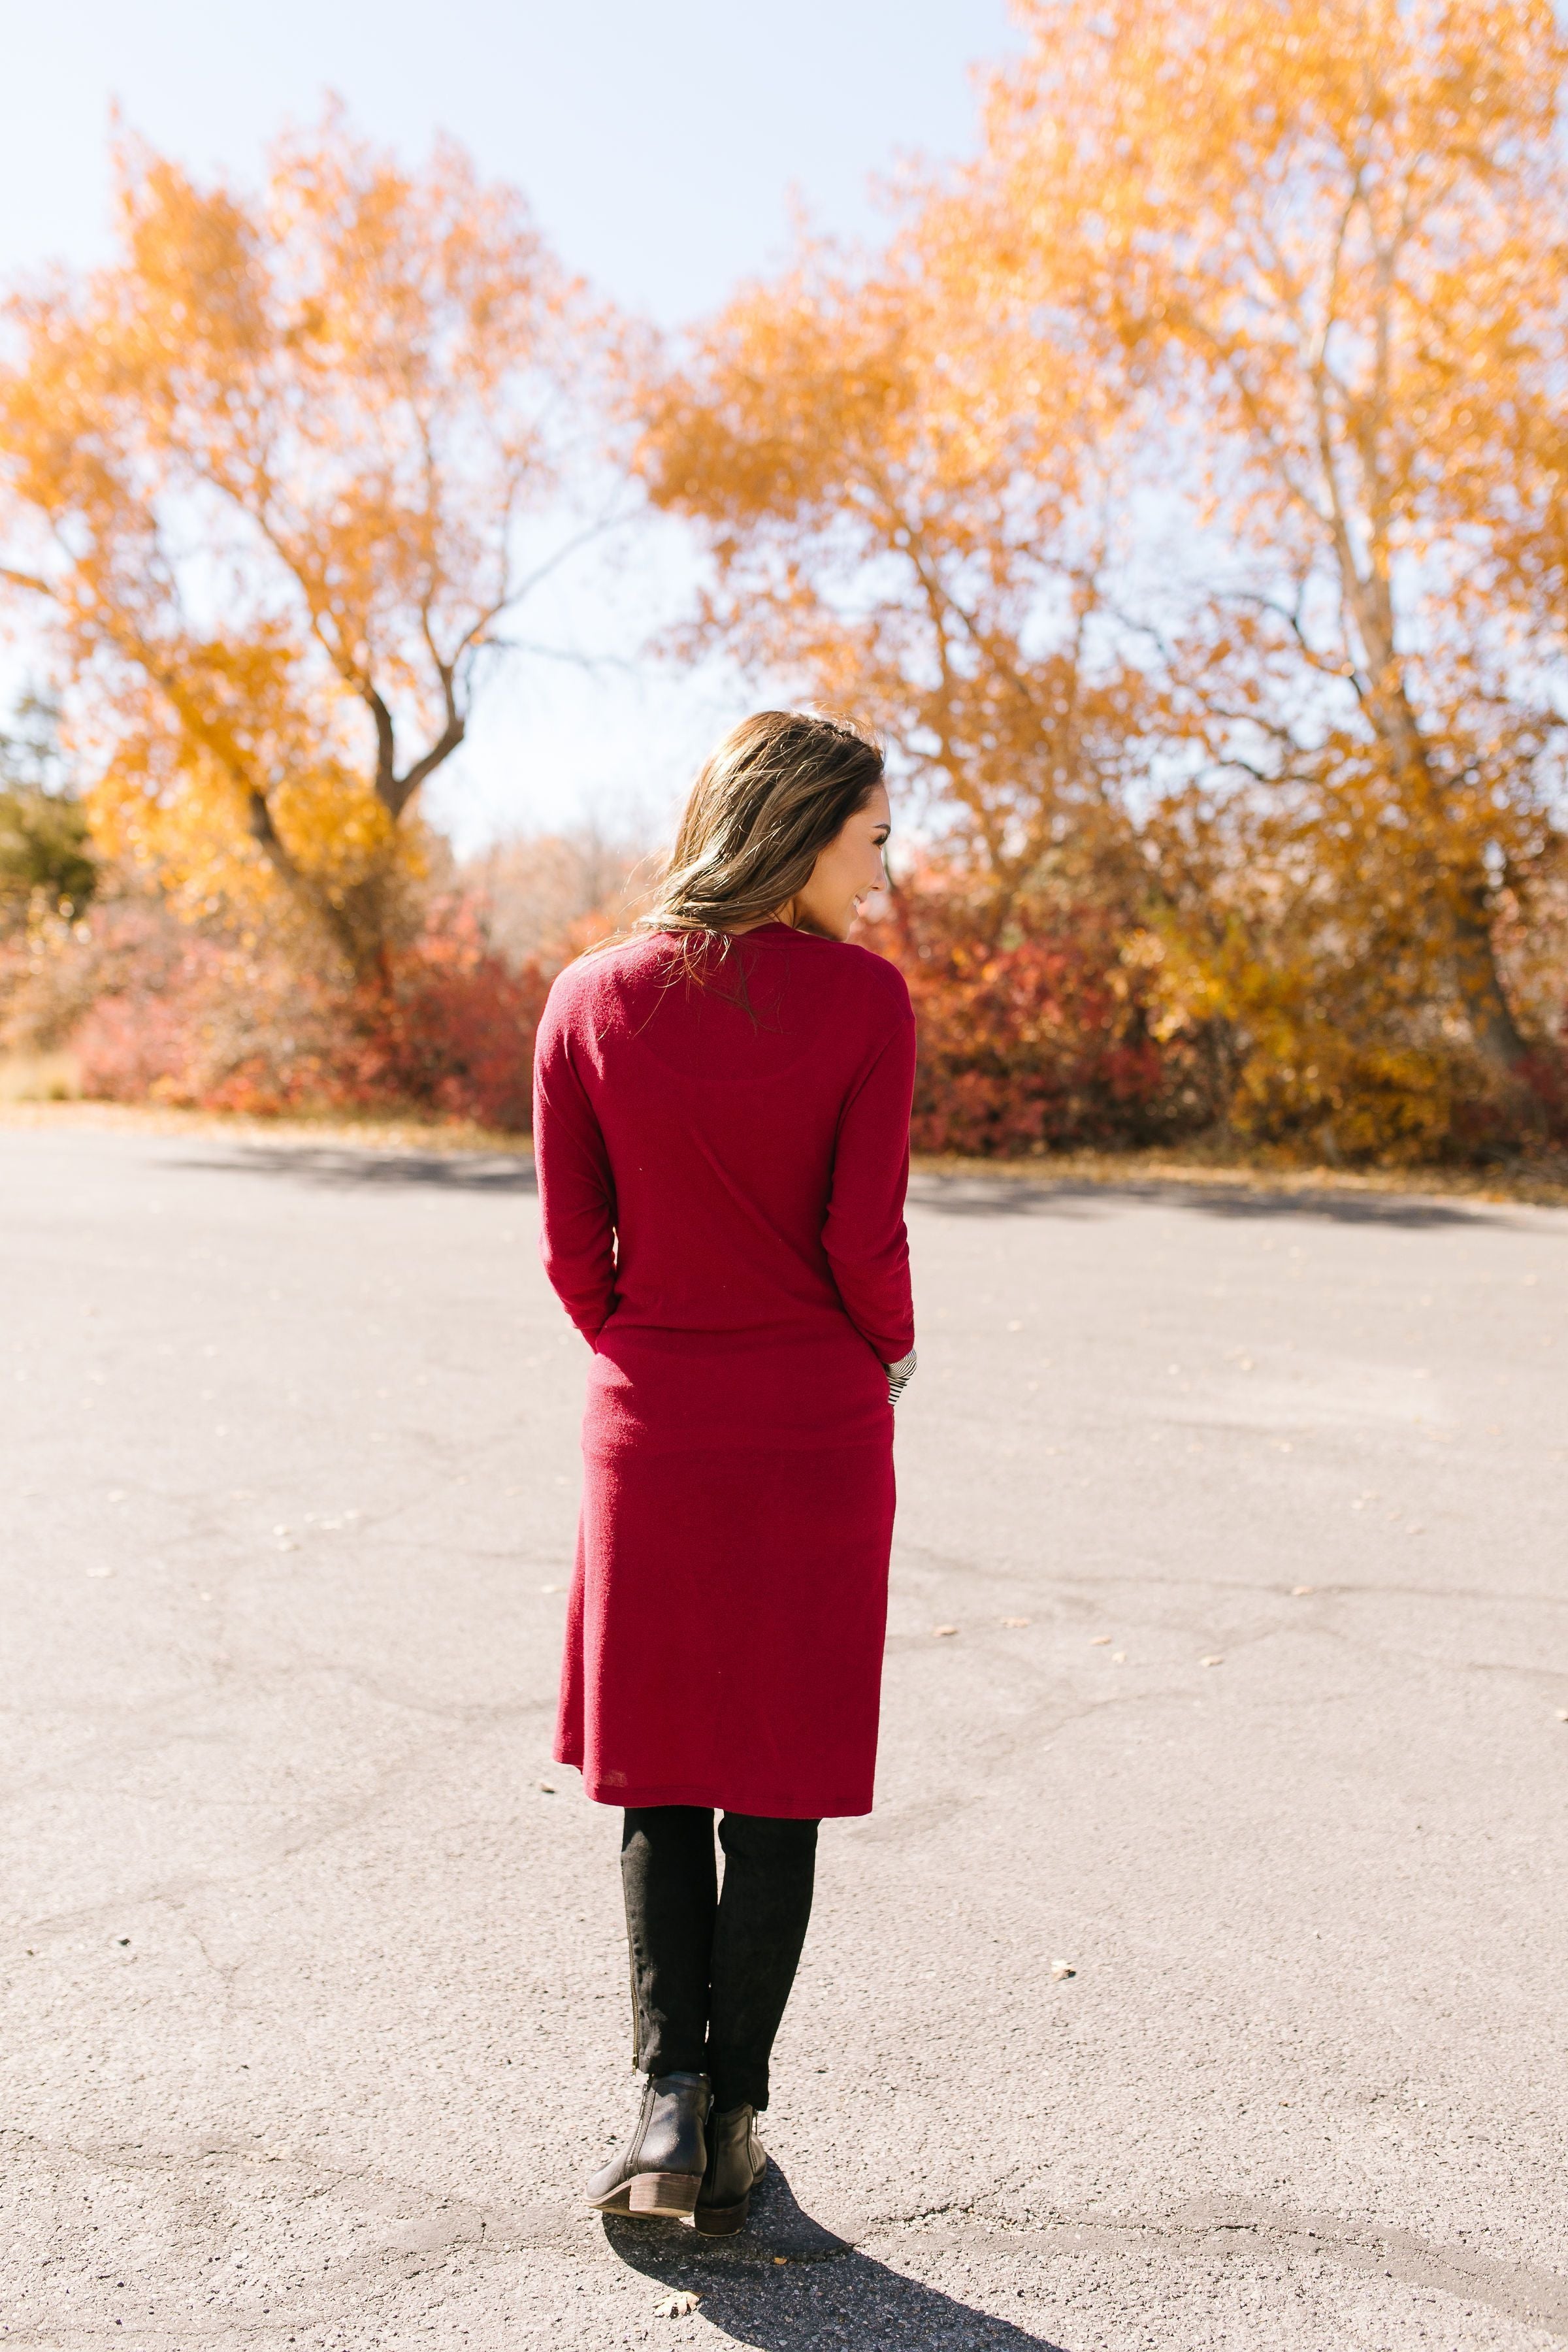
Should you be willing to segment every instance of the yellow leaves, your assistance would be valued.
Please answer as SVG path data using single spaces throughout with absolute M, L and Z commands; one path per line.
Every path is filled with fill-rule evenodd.
M 101 302 L 120 330 L 115 339 L 133 362 L 139 360 L 155 383 L 165 369 L 188 367 L 199 356 L 209 367 L 219 353 L 230 366 L 254 353 L 266 334 L 266 269 L 254 221 L 230 192 L 200 192 L 184 172 L 139 145 L 125 143 L 115 155 L 121 216 L 136 300 L 125 306 L 126 286 L 109 272 L 98 280 Z
M 982 944 L 1086 905 L 1121 933 L 1097 987 L 1214 1080 L 1254 1133 L 1335 1131 L 1341 1150 L 1413 1150 L 1452 1113 L 1466 1053 L 1519 1060 L 1499 963 L 1536 1034 L 1554 985 L 1535 941 L 1557 842 L 1548 677 L 1568 608 L 1568 336 L 1562 306 L 1568 199 L 1553 140 L 1565 51 L 1550 5 L 1507 0 L 1022 0 L 1029 54 L 993 81 L 980 161 L 912 197 L 889 250 L 863 266 L 809 240 L 777 282 L 746 287 L 668 367 L 647 338 L 616 344 L 623 415 L 651 499 L 695 525 L 712 562 L 681 653 L 718 642 L 746 667 L 879 725 L 973 883 Z M 10 588 L 52 600 L 100 839 L 162 876 L 185 906 L 316 919 L 352 961 L 374 953 L 420 851 L 405 816 L 424 778 L 463 740 L 475 662 L 514 593 L 514 521 L 553 481 L 541 391 L 575 383 L 604 328 L 542 251 L 521 201 L 443 144 L 417 172 L 353 137 L 337 112 L 275 150 L 263 193 L 205 184 L 142 149 L 121 154 L 122 256 L 85 286 L 46 285 L 12 313 L 24 360 L 0 377 Z
M 24 357 L 0 376 L 6 526 L 17 542 L 47 549 L 56 636 L 82 731 L 96 740 L 98 821 L 186 898 L 290 898 L 323 920 L 342 954 L 371 954 L 399 869 L 395 829 L 425 777 L 462 742 L 477 660 L 521 586 L 515 568 L 519 520 L 555 488 L 551 449 L 538 420 L 544 389 L 572 382 L 602 330 L 542 247 L 514 191 L 481 185 L 461 152 L 447 143 L 416 173 L 353 137 L 335 110 L 317 135 L 280 142 L 260 198 L 226 184 L 205 186 L 147 149 L 126 142 L 118 156 L 121 255 L 83 285 L 53 284 L 13 310 Z
M 1561 1013 L 1523 942 L 1542 921 L 1561 840 L 1548 689 L 1568 607 L 1568 322 L 1562 304 L 1568 194 L 1555 133 L 1568 54 L 1550 5 L 1500 0 L 1024 0 L 1029 55 L 993 80 L 981 160 L 923 194 L 889 253 L 859 277 L 820 249 L 732 303 L 647 398 L 640 461 L 655 498 L 700 523 L 717 572 L 696 635 L 873 718 L 935 802 L 947 847 L 979 868 L 989 937 L 1018 908 L 1047 924 L 1079 894 L 1117 908 L 1125 943 L 1110 987 L 1150 982 L 1155 1037 L 1212 1064 L 1215 1097 L 1255 1134 L 1333 1136 L 1344 1154 L 1425 1151 L 1478 1098 L 1477 1062 L 1517 1075 L 1523 1034 L 1550 1034 Z
M 810 251 L 777 287 L 751 289 L 699 338 L 686 368 L 642 389 L 646 431 L 637 457 L 654 499 L 700 523 L 718 572 L 698 635 L 792 680 L 815 698 L 860 709 L 971 809 L 1004 859 L 1015 812 L 1026 835 L 1037 829 L 1042 783 L 1056 802 L 1079 792 L 1083 761 L 1065 736 L 1092 706 L 1060 672 L 1054 648 L 1024 645 L 1029 604 L 1063 564 L 1058 542 L 1089 464 L 1102 472 L 1110 452 L 1089 441 L 1104 413 L 1083 392 L 1081 373 L 1031 331 L 1001 326 L 976 305 L 951 224 L 863 281 L 847 276 L 829 255 Z
M 254 922 L 286 913 L 279 875 L 250 831 L 247 788 L 229 765 L 188 734 L 174 742 L 157 728 L 121 739 L 88 797 L 92 838 L 101 853 L 157 881 L 184 914 L 198 921 L 220 912 Z M 423 845 L 416 828 L 399 828 L 362 777 L 311 745 L 301 744 L 268 795 L 268 807 L 284 853 L 300 876 L 301 887 L 327 907 L 343 910 L 369 889 L 378 893 L 423 870 Z
M 832 256 L 810 251 L 780 285 L 749 290 L 698 338 L 688 367 L 639 388 L 637 402 L 647 424 L 637 459 L 658 501 L 742 526 L 788 511 L 826 528 L 837 514 L 874 501 L 889 526 L 901 490 L 926 484 L 951 500 L 998 498 L 1024 462 L 1043 480 L 1059 478 L 1073 447 L 1055 427 L 1072 404 L 1072 369 L 1058 355 L 1044 376 L 1037 337 L 1005 334 L 941 278 L 928 251 L 862 282 L 835 271 Z M 1018 378 L 1031 382 L 1032 412 L 1017 400 Z

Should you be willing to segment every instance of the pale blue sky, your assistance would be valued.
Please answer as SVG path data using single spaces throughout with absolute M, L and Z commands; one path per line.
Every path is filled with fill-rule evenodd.
M 739 278 L 767 271 L 787 253 L 792 189 L 822 226 L 850 237 L 878 234 L 870 184 L 912 151 L 936 158 L 971 151 L 976 124 L 972 64 L 1002 58 L 1016 44 L 1003 0 L 603 0 L 603 5 L 487 5 L 487 0 L 267 0 L 242 7 L 228 0 L 4 0 L 0 18 L 0 276 L 53 258 L 89 262 L 107 249 L 106 135 L 111 101 L 151 142 L 197 167 L 253 171 L 264 141 L 286 121 L 309 121 L 335 89 L 360 127 L 416 156 L 437 127 L 457 134 L 486 172 L 518 183 L 561 256 L 619 302 L 675 326 L 718 304 Z M 633 664 L 588 677 L 563 668 L 521 669 L 496 690 L 458 772 L 447 775 L 432 806 L 461 840 L 556 821 L 583 805 L 664 804 L 711 735 L 738 713 L 743 690 L 722 674 L 682 679 L 634 658 L 646 628 L 679 593 L 680 551 L 651 544 L 629 572 L 583 575 L 526 624 L 529 635 L 575 639 Z

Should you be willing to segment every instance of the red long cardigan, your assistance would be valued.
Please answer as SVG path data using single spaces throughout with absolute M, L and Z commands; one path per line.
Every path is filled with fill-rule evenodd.
M 863 1813 L 871 1809 L 894 1492 L 891 1415 L 882 1368 L 914 1344 L 904 1205 L 916 1035 L 907 990 L 895 967 L 866 950 L 773 924 L 706 950 L 659 934 L 582 959 L 553 984 L 537 1040 L 535 1129 L 544 1265 L 562 1302 L 593 1349 L 583 1431 L 584 1493 L 562 1681 L 556 1758 L 581 1769 L 591 1797 L 616 1805 L 696 1804 L 796 1819 Z

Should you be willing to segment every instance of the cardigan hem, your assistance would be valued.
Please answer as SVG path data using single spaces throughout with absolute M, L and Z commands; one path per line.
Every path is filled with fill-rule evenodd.
M 623 1808 L 690 1806 L 718 1811 L 734 1811 L 763 1818 L 809 1820 L 861 1818 L 873 1811 L 871 1800 L 854 1803 L 816 1803 L 795 1793 L 786 1797 L 780 1792 L 734 1791 L 733 1785 L 705 1781 L 663 1786 L 611 1785 L 603 1780 L 590 1780 L 576 1759 L 557 1754 L 554 1760 L 583 1774 L 584 1792 L 595 1803 Z M 731 1786 L 731 1794 L 720 1793 L 723 1785 Z

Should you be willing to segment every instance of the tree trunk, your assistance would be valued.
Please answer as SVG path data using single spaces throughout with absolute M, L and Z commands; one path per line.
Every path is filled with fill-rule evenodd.
M 1517 1083 L 1528 1050 L 1513 1016 L 1497 963 L 1487 882 L 1478 865 L 1457 892 L 1440 856 L 1428 878 L 1447 926 L 1447 960 L 1459 1000 L 1482 1057 L 1510 1082 Z M 1375 674 L 1365 704 L 1374 731 L 1415 803 L 1428 839 L 1441 840 L 1450 823 L 1443 789 L 1391 649 L 1382 646 L 1381 674 Z
M 361 975 L 365 961 L 365 946 L 350 919 L 296 866 L 277 831 L 266 796 L 254 787 L 249 796 L 248 823 L 250 832 L 291 897 L 320 925 L 357 975 Z
M 1485 883 L 1478 883 L 1468 897 L 1471 902 L 1455 910 L 1452 920 L 1456 982 L 1478 1046 L 1485 1059 L 1511 1080 L 1518 1081 L 1528 1050 L 1517 1025 L 1498 968 L 1491 920 L 1485 903 Z

